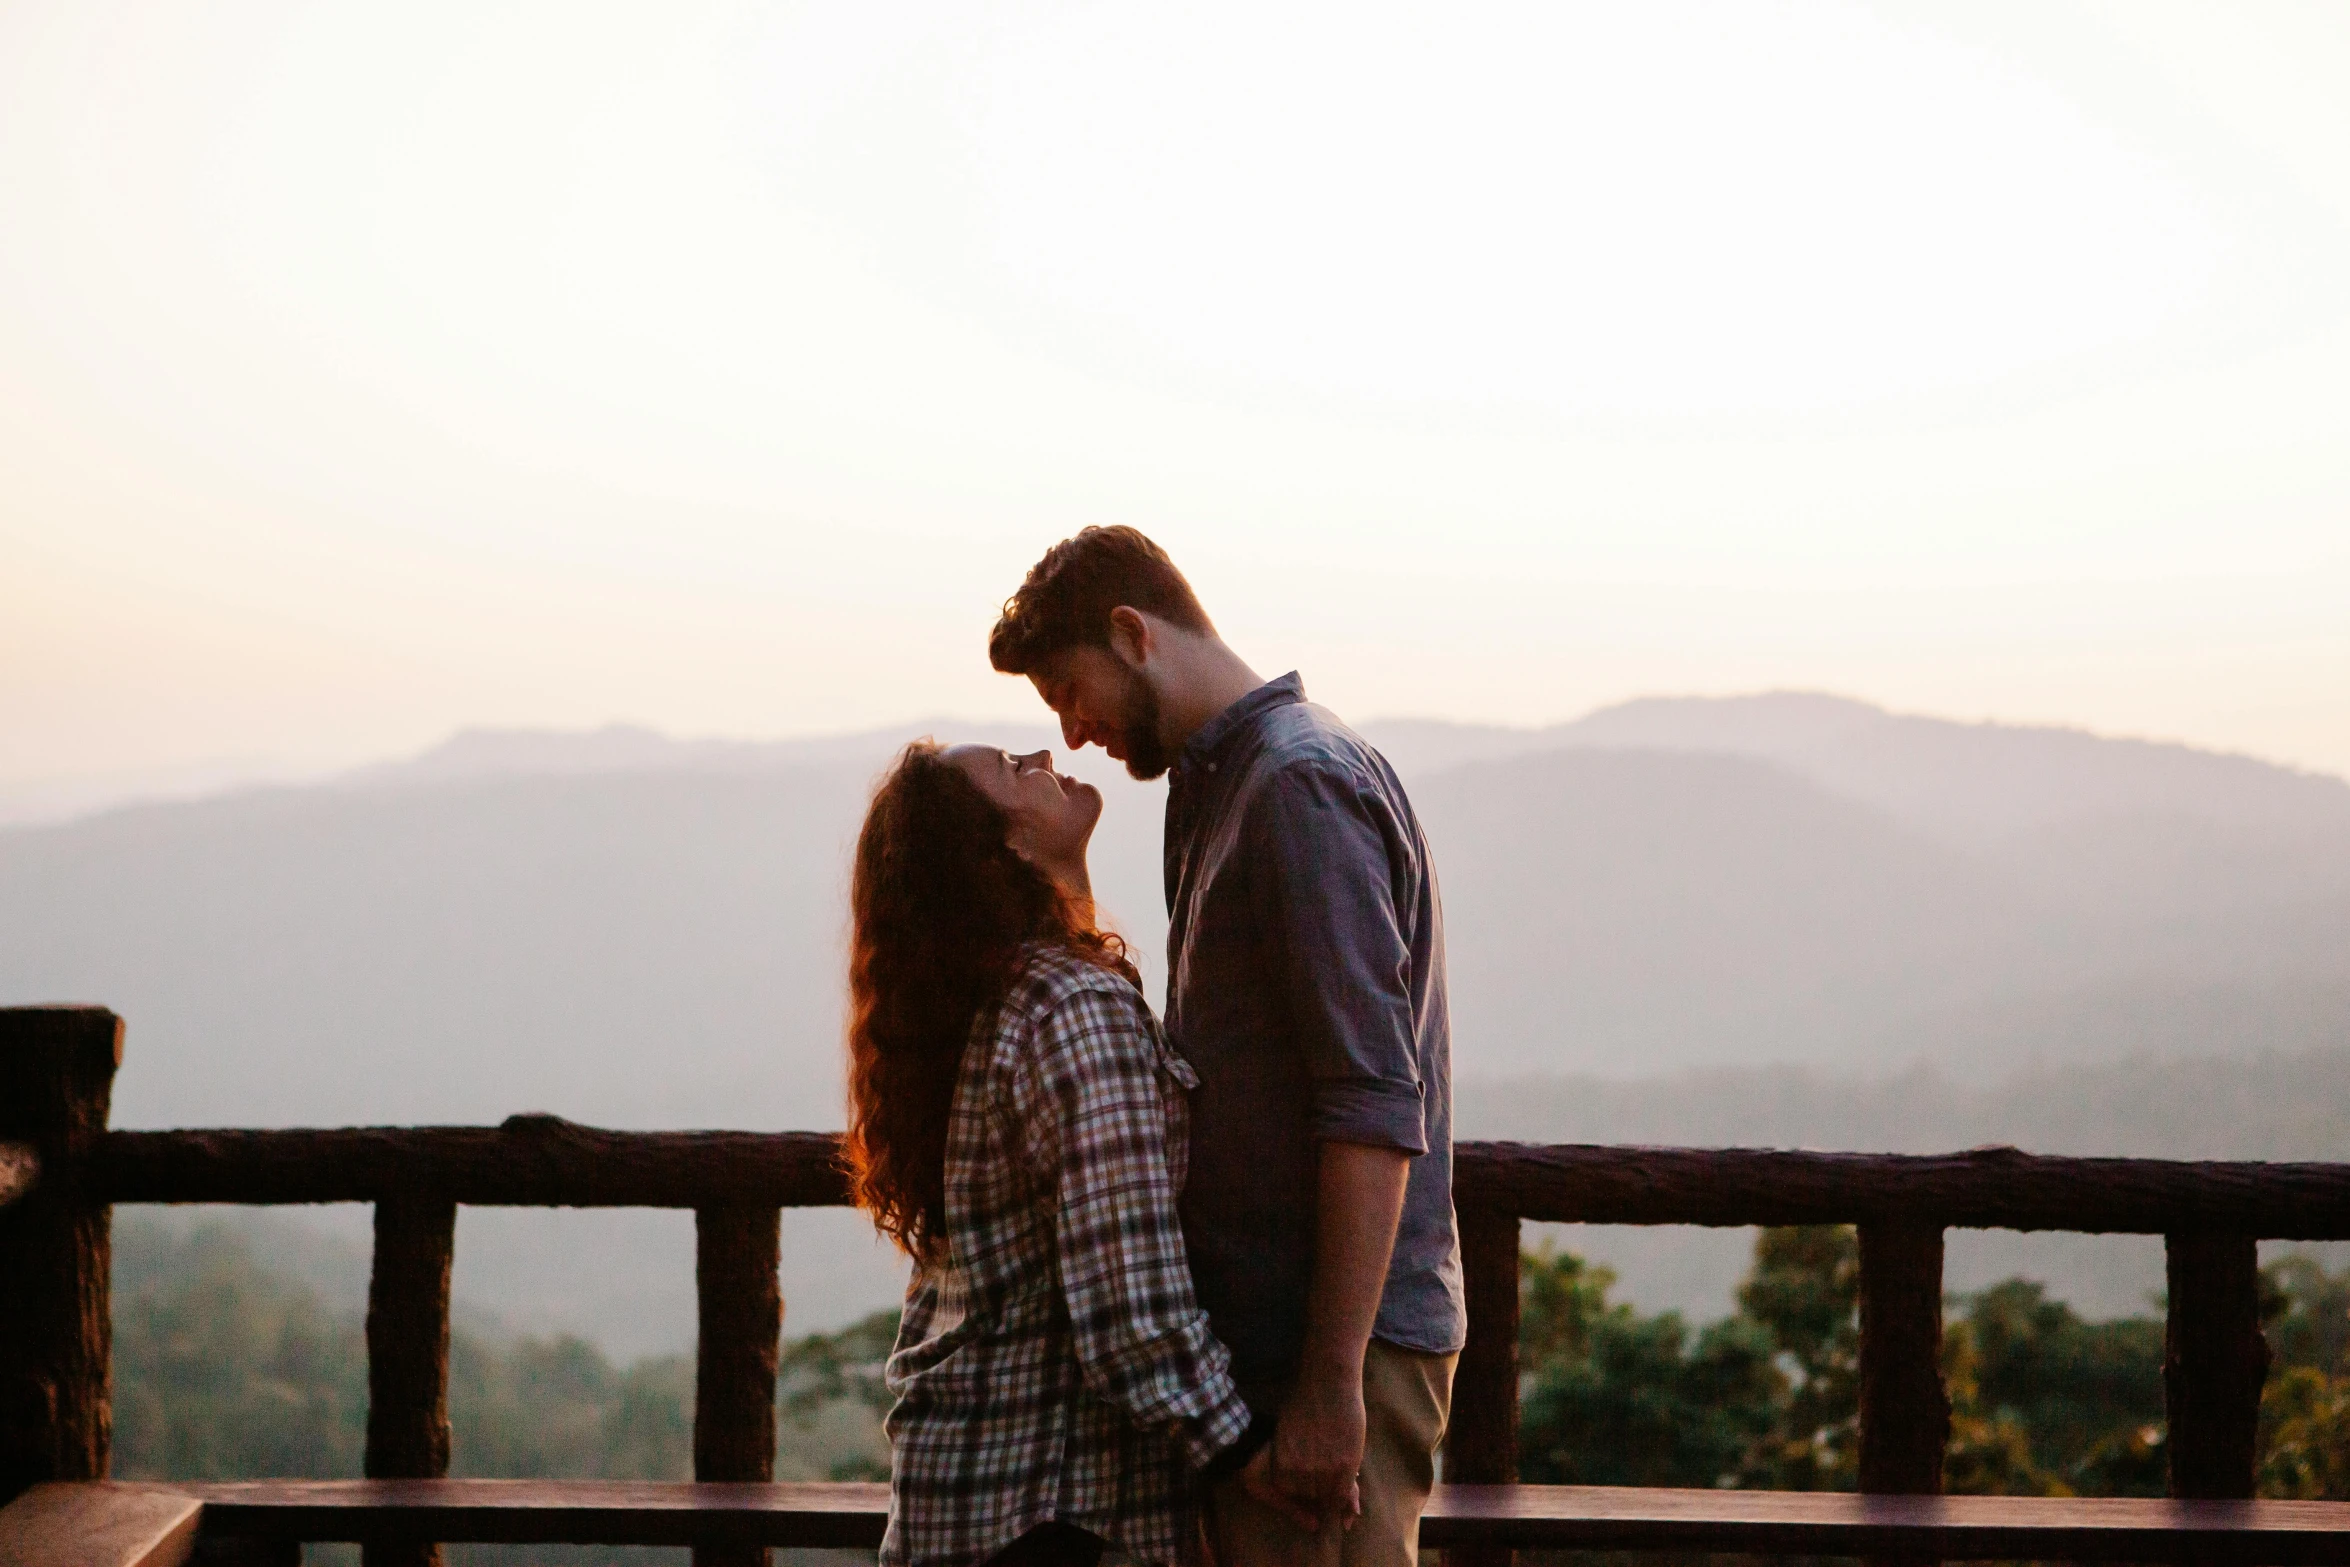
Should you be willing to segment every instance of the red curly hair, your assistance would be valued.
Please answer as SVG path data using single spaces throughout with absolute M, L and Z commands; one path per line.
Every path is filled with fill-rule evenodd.
M 844 1153 L 855 1199 L 882 1232 L 917 1259 L 933 1256 L 945 1237 L 944 1157 L 950 1111 L 965 1048 L 977 1016 L 1001 997 L 1023 945 L 1044 940 L 1134 979 L 1122 940 L 1096 928 L 1048 876 L 1008 846 L 1009 818 L 927 738 L 907 746 L 874 791 L 857 844 L 853 873 L 848 1044 L 849 1126 Z

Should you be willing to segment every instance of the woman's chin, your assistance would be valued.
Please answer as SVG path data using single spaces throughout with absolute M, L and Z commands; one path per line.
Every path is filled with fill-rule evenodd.
M 1072 805 L 1082 804 L 1086 810 L 1075 833 L 1078 858 L 1083 859 L 1088 852 L 1093 835 L 1102 815 L 1102 802 L 1099 793 L 1088 786 L 1083 795 L 1072 797 Z

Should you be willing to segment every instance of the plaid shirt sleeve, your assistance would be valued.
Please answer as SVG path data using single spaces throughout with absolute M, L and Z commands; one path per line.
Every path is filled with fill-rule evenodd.
M 1058 1169 L 1055 1229 L 1062 1286 L 1084 1383 L 1094 1395 L 1123 1409 L 1141 1427 L 1168 1427 L 1190 1465 L 1201 1469 L 1245 1433 L 1250 1415 L 1229 1372 L 1229 1353 L 1213 1335 L 1195 1298 L 1177 1212 L 1158 1040 L 1137 997 L 1123 987 L 1079 989 L 1060 1000 L 1041 1026 L 1029 1098 L 1032 1134 L 1046 1169 Z

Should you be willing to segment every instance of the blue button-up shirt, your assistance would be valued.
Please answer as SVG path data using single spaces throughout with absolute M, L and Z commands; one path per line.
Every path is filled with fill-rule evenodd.
M 1428 845 L 1398 778 L 1382 757 L 1327 710 L 1309 703 L 1294 672 L 1245 695 L 1191 738 L 1171 774 L 1163 865 L 1170 916 L 1167 1030 L 1200 1077 L 1181 1215 L 1199 1299 L 1251 1405 L 1268 1409 L 1297 1373 L 1314 1252 L 1319 1144 L 1331 1140 L 1390 1147 L 1415 1155 L 1375 1335 L 1410 1350 L 1456 1352 L 1465 1340 L 1465 1311 L 1451 1184 L 1449 1032 L 1441 908 Z

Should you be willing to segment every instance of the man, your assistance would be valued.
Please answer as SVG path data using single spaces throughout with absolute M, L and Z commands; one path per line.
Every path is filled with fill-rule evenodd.
M 1210 1477 L 1208 1521 L 1224 1567 L 1303 1563 L 1411 1567 L 1466 1324 L 1451 1187 L 1449 1040 L 1440 906 L 1427 844 L 1397 777 L 1376 752 L 1326 710 L 1309 704 L 1296 674 L 1265 682 L 1223 642 L 1170 558 L 1137 530 L 1092 527 L 1048 551 L 1006 606 L 989 642 L 994 668 L 1027 676 L 1058 716 L 1068 745 L 1099 744 L 1140 780 L 1171 773 L 1163 862 L 1170 917 L 1167 1031 L 1200 1077 L 1182 1219 L 1199 1298 L 1255 1417 L 1244 1469 Z

